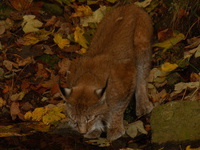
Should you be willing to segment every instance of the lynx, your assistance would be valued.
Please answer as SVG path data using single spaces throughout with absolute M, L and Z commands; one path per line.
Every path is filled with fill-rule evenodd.
M 150 68 L 151 56 L 151 41 L 153 29 L 151 19 L 147 13 L 140 8 L 134 5 L 126 5 L 114 9 L 106 15 L 100 23 L 91 43 L 87 54 L 79 59 L 78 59 L 71 64 L 67 78 L 67 83 L 68 87 L 64 88 L 63 92 L 67 105 L 66 112 L 69 118 L 70 125 L 79 132 L 84 135 L 85 138 L 98 138 L 103 131 L 107 132 L 107 139 L 111 140 L 115 140 L 122 136 L 125 132 L 123 121 L 124 112 L 130 101 L 134 93 L 136 98 L 136 114 L 139 116 L 149 113 L 153 108 L 153 104 L 149 101 L 147 91 L 147 80 Z

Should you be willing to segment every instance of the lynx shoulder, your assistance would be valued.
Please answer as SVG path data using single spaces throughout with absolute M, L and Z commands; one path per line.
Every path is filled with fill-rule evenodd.
M 68 116 L 70 119 L 70 125 L 76 130 L 83 134 L 87 138 L 96 138 L 100 136 L 103 131 L 107 132 L 107 138 L 110 140 L 114 140 L 122 136 L 125 132 L 123 124 L 123 114 L 133 95 L 134 94 L 136 98 L 136 112 L 138 116 L 140 116 L 150 112 L 153 107 L 152 103 L 149 101 L 147 91 L 147 79 L 149 72 L 151 60 L 151 40 L 153 29 L 151 19 L 147 13 L 140 8 L 134 5 L 126 5 L 114 9 L 103 18 L 98 27 L 90 46 L 87 54 L 79 59 L 73 62 L 69 70 L 69 73 L 67 77 L 67 83 L 68 87 L 64 89 L 63 96 L 64 94 L 67 105 L 66 111 Z

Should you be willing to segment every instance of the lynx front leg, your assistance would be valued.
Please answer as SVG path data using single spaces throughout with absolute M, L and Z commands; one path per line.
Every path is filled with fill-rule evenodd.
M 123 123 L 123 112 L 122 114 L 119 110 L 119 112 L 116 112 L 110 113 L 109 120 L 107 124 L 107 139 L 111 141 L 115 140 L 119 138 L 126 133 L 125 132 L 125 131 Z
M 119 104 L 118 102 L 118 106 L 111 110 L 108 115 L 107 126 L 107 139 L 111 141 L 115 140 L 119 138 L 123 135 L 125 134 L 124 124 L 123 122 L 124 112 L 128 105 L 132 97 L 132 94 L 128 96 L 128 98 L 121 101 L 123 103 Z
M 91 139 L 94 138 L 99 138 L 102 132 L 103 131 L 97 129 L 95 130 L 94 130 L 85 134 L 84 137 L 87 138 Z

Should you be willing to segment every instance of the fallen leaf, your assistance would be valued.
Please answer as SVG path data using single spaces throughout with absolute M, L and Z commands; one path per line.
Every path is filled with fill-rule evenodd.
M 71 17 L 79 17 L 88 16 L 92 15 L 92 11 L 90 7 L 86 5 L 86 6 L 81 5 L 83 6 L 79 6 L 75 5 L 75 13 L 72 14 Z
M 37 78 L 42 77 L 46 79 L 47 78 L 49 78 L 49 72 L 47 71 L 42 63 L 37 63 L 37 73 L 35 75 Z
M 8 85 L 5 85 L 5 86 L 2 92 L 5 93 L 9 92 L 10 88 Z
M 151 100 L 155 103 L 155 102 L 162 103 L 165 99 L 165 98 L 167 95 L 167 93 L 165 89 L 164 89 L 160 92 L 158 92 L 155 86 L 156 85 L 150 84 L 148 84 L 148 89 L 150 96 Z
M 57 45 L 58 43 L 59 48 L 63 49 L 65 47 L 69 47 L 70 45 L 70 41 L 67 39 L 63 39 L 61 35 L 60 34 L 56 34 L 54 37 L 54 41 Z
M 148 134 L 148 133 L 144 128 L 143 122 L 139 120 L 139 121 L 134 122 L 128 125 L 128 127 L 126 131 L 126 132 L 131 138 L 135 138 L 137 136 L 138 132 L 142 133 L 143 134 Z
M 34 62 L 34 59 L 32 57 L 28 57 L 24 59 L 17 59 L 16 62 L 17 62 L 19 66 L 25 66 L 30 64 Z
M 118 0 L 105 0 L 111 3 L 114 3 Z
M 31 83 L 27 80 L 23 80 L 21 85 L 21 89 L 24 90 L 30 87 Z
M 59 76 L 58 75 L 54 75 L 52 72 L 51 77 L 51 79 L 47 81 L 46 80 L 43 84 L 42 82 L 42 86 L 49 89 L 54 85 L 57 83 L 58 83 L 59 79 Z
M 190 76 L 190 81 L 193 82 L 200 81 L 200 73 L 199 75 L 196 73 L 191 73 Z
M 173 36 L 173 31 L 170 29 L 165 29 L 163 30 L 162 30 L 157 33 L 159 43 L 160 42 L 162 42 Z
M 36 108 L 32 113 L 32 120 L 35 121 L 41 121 L 43 116 L 44 116 L 47 111 L 48 110 L 43 107 L 38 107 L 40 108 Z M 30 115 L 30 114 L 29 113 L 29 115 Z
M 105 14 L 106 14 L 106 10 L 107 10 L 106 6 L 100 6 L 99 10 L 98 8 L 95 12 L 93 12 L 92 16 L 82 17 L 80 19 L 80 23 L 83 27 L 87 27 L 89 23 L 99 23 L 102 19 Z
M 153 68 L 150 72 L 149 78 L 148 81 L 151 82 L 157 83 L 159 85 L 163 86 L 163 85 L 166 80 L 166 76 L 169 74 L 166 72 L 161 71 L 161 69 L 157 68 Z M 156 87 L 158 87 L 157 85 Z
M 32 112 L 30 112 L 30 111 L 25 114 L 24 118 L 27 120 L 40 121 L 44 123 L 45 124 L 50 124 L 61 120 L 65 118 L 66 118 L 65 114 L 62 113 L 63 109 L 63 108 L 61 105 L 60 107 L 52 104 L 50 104 L 44 107 L 37 108 Z
M 180 93 L 184 90 L 189 89 L 199 89 L 200 85 L 200 82 L 198 81 L 196 82 L 190 82 L 186 83 L 182 82 L 176 84 L 174 90 L 170 95 L 172 97 Z
M 24 32 L 27 33 L 31 32 L 35 32 L 39 30 L 38 28 L 42 27 L 43 23 L 40 21 L 34 18 L 37 16 L 31 15 L 26 15 L 22 17 L 24 18 L 22 19 L 24 19 L 22 23 L 22 27 Z
M 75 43 L 76 42 L 78 42 L 83 48 L 87 49 L 88 47 L 88 45 L 87 47 L 88 43 L 83 34 L 84 34 L 84 32 L 80 27 L 76 27 L 74 34 Z
M 3 64 L 6 68 L 7 69 L 10 71 L 14 68 L 12 67 L 18 68 L 18 64 L 8 60 L 4 60 L 3 63 Z
M 27 112 L 33 109 L 34 108 L 33 105 L 28 102 L 26 102 L 21 106 L 21 110 L 22 110 L 26 112 Z
M 33 45 L 39 42 L 48 38 L 48 34 L 49 35 L 52 33 L 48 31 L 47 31 L 43 29 L 41 30 L 37 30 L 37 32 L 25 34 L 25 36 L 17 40 L 18 45 L 19 44 L 26 45 Z
M 144 8 L 150 5 L 150 4 L 152 0 L 144 0 L 146 1 L 139 2 L 135 2 L 134 4 L 140 7 Z
M 15 101 L 22 100 L 26 93 L 27 92 L 23 91 L 22 92 L 14 94 L 10 96 L 11 101 Z
M 199 44 L 200 46 L 200 38 L 196 37 L 194 37 L 190 39 L 187 39 L 187 41 L 189 45 L 184 48 L 186 49 L 190 49 L 198 47 Z
M 184 34 L 180 33 L 179 34 L 175 34 L 174 37 L 172 37 L 167 40 L 160 43 L 156 43 L 152 46 L 157 47 L 159 47 L 164 48 L 163 52 L 164 52 L 168 49 L 169 49 L 181 41 L 185 39 L 185 38 Z
M 59 73 L 59 74 L 63 75 L 63 76 L 67 74 L 67 72 L 69 69 L 71 62 L 68 58 L 66 58 L 62 59 L 62 60 L 58 62 L 58 67 L 60 68 Z
M 10 108 L 10 113 L 13 121 L 14 120 L 15 120 L 20 112 L 19 106 L 19 102 L 12 102 Z
M 6 102 L 1 96 L 0 98 L 0 107 L 4 106 L 6 103 Z
M 198 47 L 195 48 L 189 51 L 185 51 L 184 53 L 184 57 L 185 59 L 188 58 L 190 59 L 192 55 L 193 56 L 194 54 L 195 58 L 200 57 L 200 45 L 199 43 Z
M 78 51 L 76 51 L 76 53 L 81 54 L 81 55 L 86 53 L 88 51 L 84 48 L 82 48 Z
M 2 68 L 0 68 L 0 79 L 1 81 L 4 77 L 4 69 Z
M 14 23 L 11 19 L 7 18 L 6 20 L 1 20 L 0 23 L 0 35 L 4 33 L 6 30 L 7 29 L 9 29 L 13 27 Z
M 186 148 L 186 150 L 200 150 L 200 146 L 199 148 L 191 148 L 191 146 L 189 144 Z
M 30 7 L 33 0 L 9 0 L 9 1 L 13 7 L 14 8 L 18 11 L 23 11 L 29 8 Z
M 109 147 L 110 145 L 110 141 L 109 141 L 105 138 L 99 138 L 95 140 L 89 140 L 85 142 L 92 145 L 96 145 L 100 147 Z
M 43 26 L 46 27 L 51 26 L 55 24 L 57 20 L 57 17 L 56 16 L 52 16 L 49 20 L 48 18 L 47 21 L 45 25 Z
M 166 72 L 170 72 L 176 69 L 178 66 L 177 64 L 172 64 L 168 62 L 165 62 L 161 67 L 161 71 Z

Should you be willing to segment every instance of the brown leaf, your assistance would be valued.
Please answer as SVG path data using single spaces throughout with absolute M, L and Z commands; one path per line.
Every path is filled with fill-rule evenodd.
M 159 42 L 161 42 L 167 40 L 168 38 L 173 36 L 173 31 L 169 29 L 164 29 L 166 30 L 163 30 L 159 32 L 158 33 L 158 38 Z
M 60 61 L 58 63 L 59 69 L 60 67 L 59 73 L 64 76 L 68 73 L 67 72 L 69 69 L 71 62 L 69 59 L 65 58 Z
M 80 50 L 81 46 L 79 45 L 71 45 L 68 47 L 64 47 L 66 48 L 62 49 L 62 51 L 67 52 L 75 52 L 79 50 Z
M 10 71 L 14 68 L 12 67 L 16 67 L 17 69 L 18 66 L 19 65 L 13 62 L 8 60 L 4 60 L 3 63 L 3 64 L 6 68 L 7 69 Z
M 10 88 L 9 86 L 5 85 L 5 87 L 2 92 L 5 93 L 9 92 Z
M 25 80 L 23 80 L 21 86 L 22 91 L 23 90 L 28 88 L 29 86 L 30 88 L 31 83 L 29 81 Z
M 6 102 L 1 96 L 0 98 L 0 107 L 4 106 L 6 103 Z
M 52 16 L 51 18 L 47 20 L 46 24 L 43 26 L 46 27 L 51 26 L 55 24 L 57 21 L 57 17 L 56 16 Z
M 23 91 L 22 92 L 14 94 L 10 96 L 11 101 L 13 101 L 22 100 L 26 93 L 27 92 Z
M 32 103 L 31 105 L 29 102 L 25 102 L 22 106 L 21 109 L 27 112 L 27 111 L 31 111 L 29 110 L 33 109 Z
M 51 77 L 52 78 L 48 81 L 46 81 L 41 85 L 44 87 L 49 89 L 54 85 L 57 83 L 58 83 L 59 77 L 58 75 L 54 75 L 52 72 Z
M 47 78 L 49 77 L 49 71 L 48 73 L 46 69 L 45 69 L 43 64 L 39 63 L 37 63 L 37 73 L 35 75 L 36 77 L 40 77 Z
M 18 11 L 23 11 L 27 9 L 31 6 L 32 0 L 9 0 L 10 4 L 11 2 L 12 7 Z
M 59 84 L 57 83 L 55 84 L 51 87 L 51 92 L 54 98 L 55 97 L 59 97 L 61 92 L 59 86 Z
M 11 106 L 10 107 L 10 113 L 13 121 L 14 120 L 15 120 L 20 112 L 19 106 L 19 102 L 12 102 Z

